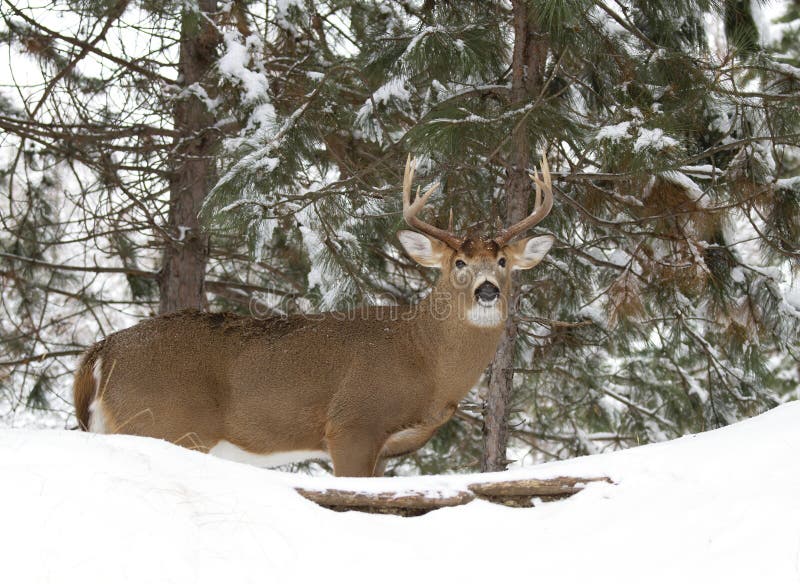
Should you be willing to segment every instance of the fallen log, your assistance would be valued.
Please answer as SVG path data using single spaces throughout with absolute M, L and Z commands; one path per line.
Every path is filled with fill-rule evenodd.
M 610 479 L 603 477 L 580 478 L 576 477 L 558 477 L 550 479 L 523 479 L 494 482 L 476 483 L 469 485 L 469 489 L 479 498 L 512 507 L 533 507 L 533 499 L 538 498 L 544 501 L 563 499 L 579 492 L 589 483 L 597 481 L 611 483 Z
M 306 498 L 324 507 L 337 511 L 355 510 L 364 512 L 402 515 L 407 516 L 421 515 L 435 509 L 446 507 L 462 505 L 474 500 L 475 496 L 471 491 L 458 491 L 453 494 L 439 495 L 429 492 L 381 492 L 375 493 L 340 490 L 336 489 L 316 490 L 297 488 L 297 492 Z
M 377 492 L 364 492 L 335 489 L 320 489 L 296 488 L 297 492 L 306 498 L 324 507 L 337 511 L 353 510 L 372 513 L 393 514 L 405 516 L 417 516 L 439 508 L 463 505 L 477 498 L 512 507 L 532 507 L 534 498 L 547 501 L 565 498 L 580 492 L 588 483 L 601 481 L 611 483 L 607 477 L 582 478 L 574 477 L 557 477 L 552 479 L 524 479 L 494 482 L 484 482 L 471 484 L 464 490 L 439 494 L 427 491 Z

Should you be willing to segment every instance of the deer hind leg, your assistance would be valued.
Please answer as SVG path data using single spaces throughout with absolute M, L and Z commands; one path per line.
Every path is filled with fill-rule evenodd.
M 362 430 L 346 430 L 342 429 L 328 434 L 327 439 L 328 451 L 332 459 L 335 476 L 368 477 L 374 476 L 381 448 L 381 444 L 374 433 Z

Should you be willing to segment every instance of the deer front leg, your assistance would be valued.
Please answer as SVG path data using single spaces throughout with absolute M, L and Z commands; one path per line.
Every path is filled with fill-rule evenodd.
M 327 438 L 328 450 L 333 463 L 335 476 L 366 477 L 374 476 L 381 447 L 381 443 L 374 433 L 361 430 L 347 430 L 343 429 L 329 434 Z
M 385 456 L 379 456 L 373 472 L 373 477 L 382 477 L 384 476 L 388 460 Z

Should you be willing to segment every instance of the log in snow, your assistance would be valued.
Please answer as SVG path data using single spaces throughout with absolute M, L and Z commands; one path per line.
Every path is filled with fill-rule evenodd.
M 601 481 L 611 483 L 611 479 L 604 477 L 581 478 L 561 476 L 550 479 L 526 479 L 470 484 L 469 489 L 479 498 L 514 507 L 529 507 L 534 506 L 532 500 L 536 498 L 547 501 L 565 498 L 580 492 L 588 483 Z
M 476 498 L 474 494 L 468 491 L 462 491 L 453 495 L 443 496 L 438 496 L 434 493 L 422 492 L 406 492 L 402 493 L 388 492 L 372 493 L 331 489 L 315 491 L 298 487 L 297 492 L 306 498 L 324 507 L 337 511 L 344 511 L 353 510 L 372 513 L 393 514 L 405 516 L 414 516 L 423 514 L 429 511 L 441 508 L 462 505 L 470 502 Z
M 599 481 L 612 482 L 607 477 L 580 478 L 572 477 L 558 477 L 550 479 L 525 479 L 495 482 L 471 483 L 466 490 L 445 494 L 424 491 L 398 492 L 365 492 L 335 489 L 325 489 L 317 490 L 297 487 L 297 492 L 306 498 L 324 507 L 337 511 L 355 510 L 364 512 L 413 516 L 420 515 L 432 510 L 466 504 L 477 498 L 513 507 L 532 507 L 535 497 L 547 501 L 568 497 L 581 491 L 587 483 Z

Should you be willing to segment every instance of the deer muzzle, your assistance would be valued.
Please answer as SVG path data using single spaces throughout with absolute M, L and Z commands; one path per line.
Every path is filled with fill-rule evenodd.
M 487 305 L 492 304 L 500 297 L 500 289 L 493 283 L 487 280 L 475 289 L 475 296 L 479 303 Z

